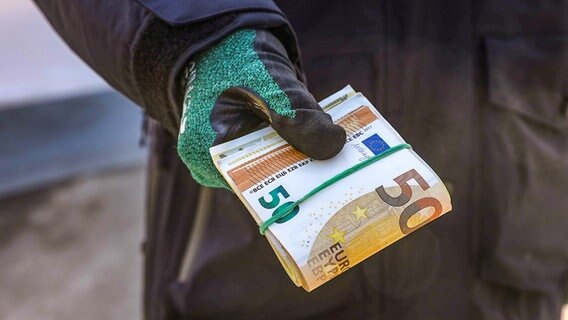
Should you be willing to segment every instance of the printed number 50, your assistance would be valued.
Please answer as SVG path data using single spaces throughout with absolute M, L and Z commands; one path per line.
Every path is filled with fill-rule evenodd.
M 409 234 L 422 226 L 438 217 L 442 211 L 442 205 L 438 199 L 431 197 L 425 197 L 415 201 L 406 207 L 401 214 L 399 224 L 401 231 L 405 234 Z M 399 196 L 393 197 L 388 194 L 383 186 L 378 187 L 375 191 L 384 202 L 393 207 L 399 207 L 404 205 L 409 202 L 412 197 L 413 192 L 408 182 L 409 180 L 414 179 L 424 191 L 425 191 L 431 187 L 415 169 L 412 169 L 393 179 L 401 189 L 401 193 Z M 423 209 L 428 208 L 429 207 L 434 208 L 434 212 L 429 218 L 418 225 L 412 227 L 408 226 L 409 219 Z
M 285 199 L 289 197 L 289 193 L 285 189 L 283 186 L 279 186 L 268 193 L 271 197 L 270 201 L 267 201 L 264 196 L 258 199 L 259 202 L 263 208 L 267 209 L 271 209 L 276 208 L 272 215 L 274 215 L 285 209 L 294 203 L 291 201 L 284 203 L 278 207 L 281 200 L 280 195 Z M 289 220 L 295 216 L 299 211 L 299 206 L 296 206 L 292 212 L 281 218 L 276 221 L 276 223 L 283 223 Z

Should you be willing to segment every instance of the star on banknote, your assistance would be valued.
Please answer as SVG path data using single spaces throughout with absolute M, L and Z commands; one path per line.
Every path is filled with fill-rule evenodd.
M 334 232 L 327 236 L 333 239 L 334 243 L 344 243 L 346 242 L 344 238 L 345 234 L 345 232 L 343 232 L 334 227 Z
M 360 205 L 356 205 L 356 209 L 350 213 L 354 214 L 357 221 L 358 221 L 362 218 L 368 218 L 368 215 L 367 217 L 366 213 L 368 209 L 369 208 L 362 208 L 358 206 Z

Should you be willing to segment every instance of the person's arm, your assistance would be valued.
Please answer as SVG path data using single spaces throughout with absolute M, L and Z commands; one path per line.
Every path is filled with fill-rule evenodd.
M 294 39 L 286 20 L 272 1 L 249 1 L 245 0 L 231 1 L 192 1 L 170 0 L 165 1 L 145 0 L 138 1 L 132 0 L 63 1 L 57 0 L 34 0 L 47 19 L 72 50 L 77 54 L 112 86 L 145 109 L 148 115 L 157 120 L 175 136 L 179 127 L 183 98 L 178 81 L 178 76 L 187 60 L 195 52 L 210 45 L 236 30 L 246 27 L 255 28 L 277 28 L 291 49 L 295 50 Z
M 316 159 L 327 159 L 340 151 L 345 141 L 345 134 L 319 107 L 303 83 L 295 36 L 285 17 L 273 2 L 268 0 L 229 0 L 221 1 L 199 0 L 112 0 L 80 1 L 34 0 L 55 29 L 75 52 L 112 86 L 145 109 L 146 113 L 157 121 L 175 136 L 179 134 L 178 151 L 199 183 L 217 187 L 224 186 L 224 182 L 212 164 L 208 152 L 210 146 L 246 133 L 263 121 L 271 125 L 297 149 Z M 182 75 L 185 67 L 194 62 L 197 71 L 191 100 Z M 184 101 L 193 103 L 182 119 Z M 241 66 L 229 70 L 225 65 Z M 235 45 L 241 46 L 236 51 L 230 48 Z

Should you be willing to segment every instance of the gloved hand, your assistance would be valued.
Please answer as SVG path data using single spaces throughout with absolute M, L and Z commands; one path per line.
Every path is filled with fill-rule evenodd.
M 295 148 L 313 159 L 322 160 L 336 155 L 342 148 L 346 139 L 345 131 L 339 126 L 333 123 L 330 116 L 324 113 L 302 82 L 297 79 L 295 70 L 287 55 L 285 48 L 276 37 L 267 31 L 257 30 L 240 30 L 228 36 L 217 44 L 194 56 L 194 60 L 189 65 L 189 74 L 178 142 L 178 153 L 190 170 L 195 180 L 200 184 L 212 187 L 228 187 L 224 179 L 214 166 L 209 153 L 209 148 L 213 145 L 228 141 L 253 131 L 266 123 L 270 124 L 276 132 Z

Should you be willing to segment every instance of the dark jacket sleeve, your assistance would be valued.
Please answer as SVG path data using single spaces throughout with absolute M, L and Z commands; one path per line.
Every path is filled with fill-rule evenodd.
M 241 28 L 263 28 L 272 30 L 287 47 L 292 61 L 299 67 L 300 62 L 294 34 L 284 15 L 272 0 L 229 0 L 221 1 L 199 0 L 107 0 L 83 1 L 34 0 L 54 28 L 74 51 L 112 86 L 142 107 L 150 117 L 154 118 L 173 134 L 177 136 L 182 108 L 183 97 L 181 71 L 191 55 Z

